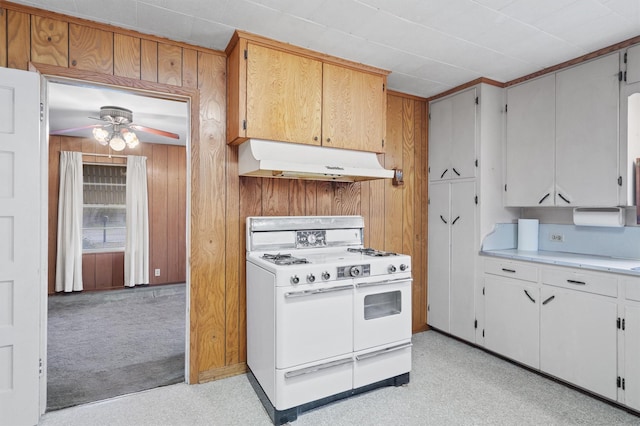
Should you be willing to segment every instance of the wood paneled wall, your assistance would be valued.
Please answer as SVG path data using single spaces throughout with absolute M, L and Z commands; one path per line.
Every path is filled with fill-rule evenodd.
M 52 69 L 52 74 L 161 92 L 186 94 L 199 105 L 192 129 L 190 156 L 190 268 L 188 280 L 190 287 L 190 343 L 189 380 L 193 384 L 244 372 L 246 368 L 245 223 L 246 216 L 261 215 L 362 214 L 365 218 L 366 244 L 373 247 L 406 252 L 413 256 L 414 331 L 426 329 L 426 108 L 424 100 L 395 94 L 390 95 L 387 143 L 388 154 L 379 156 L 387 168 L 401 167 L 405 174 L 405 186 L 393 187 L 390 181 L 376 181 L 351 184 L 239 177 L 237 169 L 237 148 L 225 145 L 226 99 L 226 58 L 223 53 L 15 4 L 0 0 L 0 65 L 27 70 L 30 61 L 48 64 L 38 69 Z
M 186 282 L 186 150 L 183 146 L 141 143 L 137 148 L 124 150 L 123 155 L 141 155 L 147 157 L 147 170 L 149 205 L 150 272 L 150 285 Z M 108 148 L 100 145 L 90 139 L 60 136 L 50 136 L 49 141 L 49 265 L 49 294 L 54 293 L 55 281 L 56 251 L 59 189 L 59 151 L 75 151 L 84 153 L 83 158 L 84 162 L 105 163 L 126 163 L 126 158 L 97 156 L 92 154 L 108 154 Z M 83 254 L 83 281 L 85 290 L 101 290 L 124 287 L 124 253 Z M 155 277 L 154 269 L 160 269 L 160 276 Z

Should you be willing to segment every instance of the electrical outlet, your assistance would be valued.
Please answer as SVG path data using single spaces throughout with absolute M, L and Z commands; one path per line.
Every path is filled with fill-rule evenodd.
M 556 234 L 552 233 L 551 235 L 550 233 L 550 240 L 553 242 L 564 242 L 564 235 L 562 234 Z
M 158 277 L 160 276 L 160 269 L 155 269 L 155 276 Z

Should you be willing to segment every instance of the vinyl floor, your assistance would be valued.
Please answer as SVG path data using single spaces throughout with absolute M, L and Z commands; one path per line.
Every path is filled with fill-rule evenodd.
M 413 363 L 410 382 L 407 386 L 383 388 L 331 404 L 300 415 L 293 425 L 361 426 L 374 425 L 640 425 L 640 418 L 624 410 L 434 331 L 427 331 L 413 336 Z M 95 403 L 78 406 L 45 414 L 40 422 L 42 426 L 100 425 L 270 425 L 270 420 L 249 383 L 245 374 L 200 385 L 177 384 Z

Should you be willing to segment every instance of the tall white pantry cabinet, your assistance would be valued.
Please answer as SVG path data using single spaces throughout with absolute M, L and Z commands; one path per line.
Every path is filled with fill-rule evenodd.
M 482 267 L 478 256 L 484 236 L 491 232 L 495 223 L 512 221 L 518 216 L 502 206 L 502 152 L 504 103 L 504 89 L 483 83 L 431 102 L 429 106 L 429 132 L 428 285 L 427 324 L 432 327 L 470 342 L 482 344 L 482 324 L 484 312 L 484 302 L 482 298 L 482 287 L 478 281 Z

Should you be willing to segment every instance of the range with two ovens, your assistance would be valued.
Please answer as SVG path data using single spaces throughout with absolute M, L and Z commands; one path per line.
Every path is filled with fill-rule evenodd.
M 364 219 L 360 216 L 287 216 L 283 217 L 247 217 L 247 276 L 247 360 L 250 381 L 274 423 L 281 424 L 295 420 L 300 413 L 330 402 L 383 386 L 408 384 L 411 364 L 411 256 L 371 249 L 363 247 Z

